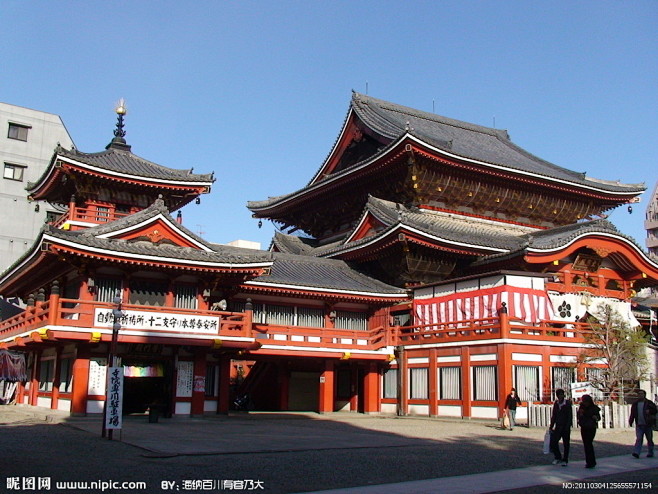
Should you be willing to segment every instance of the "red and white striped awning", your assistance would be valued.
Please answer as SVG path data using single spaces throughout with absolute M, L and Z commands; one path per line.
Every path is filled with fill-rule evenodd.
M 503 302 L 506 304 L 510 318 L 524 321 L 528 323 L 536 323 L 540 321 L 553 319 L 554 311 L 550 300 L 546 292 L 541 290 L 502 285 L 495 287 L 466 292 L 459 292 L 448 295 L 426 299 L 419 299 L 414 301 L 415 325 L 433 325 L 439 323 L 460 322 L 470 320 L 493 318 L 498 316 L 498 312 Z

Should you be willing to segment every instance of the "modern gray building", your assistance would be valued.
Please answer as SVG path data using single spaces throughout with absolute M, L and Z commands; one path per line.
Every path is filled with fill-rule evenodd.
M 650 254 L 658 256 L 658 181 L 650 197 L 646 211 L 646 215 L 645 228 L 647 232 L 646 245 Z
M 73 147 L 73 142 L 60 117 L 56 115 L 0 102 L 0 163 L 3 173 L 0 183 L 0 210 L 2 214 L 0 222 L 0 272 L 4 271 L 22 255 L 32 244 L 42 226 L 51 216 L 60 214 L 55 208 L 47 203 L 37 203 L 29 200 L 26 187 L 29 182 L 37 180 L 41 176 L 48 165 L 58 143 L 66 149 Z

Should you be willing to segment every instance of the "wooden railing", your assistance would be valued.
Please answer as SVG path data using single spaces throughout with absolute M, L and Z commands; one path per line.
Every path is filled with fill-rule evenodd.
M 585 332 L 590 331 L 589 323 L 566 323 L 562 321 L 544 321 L 535 325 L 509 319 L 506 313 L 501 313 L 499 317 L 438 324 L 397 327 L 379 326 L 371 331 L 264 324 L 251 324 L 251 311 L 237 312 L 199 310 L 124 304 L 121 309 L 130 316 L 148 320 L 159 320 L 158 324 L 143 330 L 174 333 L 182 336 L 192 334 L 210 335 L 219 338 L 231 337 L 253 338 L 262 345 L 288 347 L 326 348 L 376 350 L 399 345 L 408 346 L 487 340 L 506 338 L 555 342 L 583 343 Z M 63 327 L 84 328 L 90 331 L 111 327 L 107 320 L 108 314 L 116 305 L 109 303 L 60 298 L 56 295 L 45 301 L 29 307 L 22 313 L 0 322 L 0 338 L 4 339 L 46 327 Z M 130 320 L 119 321 L 126 330 L 131 327 Z M 104 313 L 105 321 L 98 321 L 100 309 Z M 213 318 L 213 326 L 205 326 L 208 317 Z M 190 320 L 199 324 L 198 331 L 189 324 Z
M 521 321 L 509 321 L 505 316 L 500 318 L 478 319 L 468 320 L 457 323 L 443 323 L 428 325 L 397 327 L 392 327 L 389 341 L 391 345 L 415 345 L 505 338 L 515 338 L 537 340 L 553 342 L 584 342 L 583 334 L 590 331 L 590 325 L 586 323 L 565 323 L 561 321 L 543 321 L 535 325 L 528 324 Z
M 78 221 L 88 223 L 99 224 L 108 223 L 129 215 L 131 213 L 126 213 L 109 210 L 110 211 L 98 211 L 94 208 L 87 208 L 77 207 L 72 210 L 70 210 L 60 216 L 57 220 L 52 223 L 54 227 L 59 228 L 68 221 Z
M 254 324 L 253 327 L 256 338 L 261 344 L 280 346 L 293 346 L 313 348 L 330 348 L 376 350 L 386 347 L 389 343 L 388 338 L 389 334 L 383 326 L 372 330 L 353 330 L 330 328 L 319 328 L 262 324 Z
M 103 324 L 96 320 L 97 310 L 102 309 L 109 311 L 115 308 L 116 304 L 92 301 L 84 301 L 76 299 L 63 299 L 56 296 L 45 302 L 38 302 L 33 306 L 28 306 L 25 311 L 6 320 L 0 322 L 0 338 L 5 338 L 45 327 L 67 327 L 92 329 L 106 328 L 109 324 Z M 187 325 L 187 321 L 200 321 L 201 317 L 219 317 L 219 326 L 217 330 L 217 337 L 235 336 L 240 337 L 252 337 L 250 314 L 233 312 L 185 309 L 127 304 L 123 304 L 122 309 L 128 318 L 131 312 L 139 313 L 166 323 L 154 329 L 162 331 L 174 332 L 178 329 L 173 323 L 175 317 L 185 317 L 188 334 L 200 333 L 207 334 L 207 330 L 196 331 Z M 129 320 L 119 321 L 125 327 Z

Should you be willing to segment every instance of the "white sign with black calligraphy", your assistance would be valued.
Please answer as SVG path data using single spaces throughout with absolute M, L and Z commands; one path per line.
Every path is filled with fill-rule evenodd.
M 124 376 L 123 367 L 118 367 L 109 367 L 108 372 L 108 386 L 106 400 L 106 429 L 122 429 L 122 412 Z
M 144 311 L 127 310 L 123 310 L 123 317 L 119 318 L 121 329 L 152 330 L 164 330 L 187 333 L 198 333 L 218 335 L 220 326 L 220 316 L 207 316 L 199 315 Z M 100 308 L 96 308 L 94 315 L 94 327 L 112 327 L 114 323 L 114 316 L 111 309 Z

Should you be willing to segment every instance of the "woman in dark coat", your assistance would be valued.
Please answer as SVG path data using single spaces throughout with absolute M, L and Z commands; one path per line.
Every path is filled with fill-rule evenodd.
M 593 442 L 600 417 L 600 408 L 594 404 L 592 397 L 588 394 L 582 395 L 580 406 L 577 413 L 578 424 L 581 431 L 581 436 L 584 447 L 586 462 L 586 468 L 594 468 L 596 464 Z

